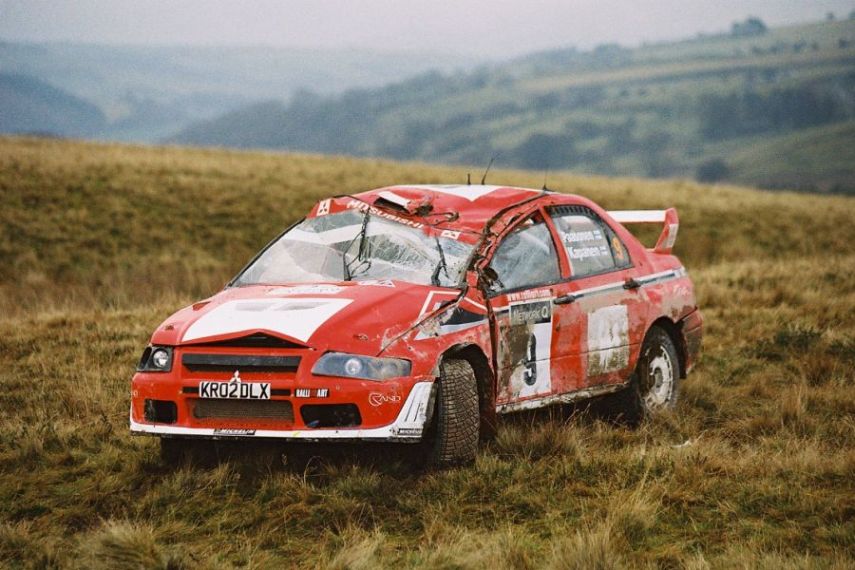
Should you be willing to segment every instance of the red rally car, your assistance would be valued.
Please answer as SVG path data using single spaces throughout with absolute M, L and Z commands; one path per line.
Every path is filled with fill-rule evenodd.
M 678 228 L 677 211 L 606 211 L 586 198 L 543 190 L 481 185 L 414 185 L 391 187 L 322 200 L 307 216 L 270 243 L 218 294 L 176 312 L 155 331 L 132 380 L 131 432 L 159 436 L 164 454 L 170 457 L 198 438 L 273 438 L 310 441 L 328 440 L 422 442 L 435 465 L 471 461 L 480 440 L 492 434 L 497 414 L 606 395 L 631 422 L 675 404 L 678 386 L 699 355 L 703 325 L 690 280 L 678 259 L 671 254 Z M 648 250 L 622 225 L 634 223 L 660 223 L 663 230 L 654 248 Z

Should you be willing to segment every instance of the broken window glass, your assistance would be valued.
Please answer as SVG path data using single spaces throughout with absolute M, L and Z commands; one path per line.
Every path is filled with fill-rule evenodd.
M 553 242 L 548 228 L 545 223 L 528 219 L 503 238 L 496 250 L 489 266 L 495 271 L 498 277 L 491 286 L 493 292 L 530 288 L 555 282 L 560 279 L 560 270 Z
M 460 281 L 472 251 L 471 245 L 450 238 L 431 235 L 422 228 L 413 227 L 369 214 L 366 222 L 365 213 L 357 210 L 349 210 L 341 213 L 307 219 L 298 224 L 273 243 L 236 281 L 236 285 L 302 283 L 343 280 L 348 277 L 353 280 L 393 279 L 427 285 L 434 284 L 447 287 L 456 287 Z M 363 221 L 366 229 L 362 236 Z

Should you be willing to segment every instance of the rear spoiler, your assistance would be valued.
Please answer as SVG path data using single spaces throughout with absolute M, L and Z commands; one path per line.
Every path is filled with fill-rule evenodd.
M 608 214 L 616 221 L 622 224 L 661 223 L 663 227 L 662 231 L 653 250 L 655 253 L 670 254 L 676 239 L 679 227 L 679 219 L 675 208 L 670 208 L 666 210 L 632 210 L 608 211 Z

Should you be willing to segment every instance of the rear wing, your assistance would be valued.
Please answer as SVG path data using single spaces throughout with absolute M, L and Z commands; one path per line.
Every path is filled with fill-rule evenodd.
M 622 224 L 660 223 L 664 225 L 662 231 L 653 250 L 655 253 L 670 254 L 676 239 L 679 227 L 679 219 L 675 208 L 670 208 L 666 210 L 632 210 L 608 211 L 608 214 L 616 221 Z

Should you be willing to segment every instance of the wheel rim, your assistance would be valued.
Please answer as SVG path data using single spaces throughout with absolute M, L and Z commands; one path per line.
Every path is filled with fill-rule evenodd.
M 660 408 L 664 406 L 671 400 L 674 384 L 674 367 L 670 355 L 664 348 L 660 346 L 657 353 L 649 360 L 648 369 L 648 378 L 649 386 L 644 398 L 646 407 L 651 410 Z

